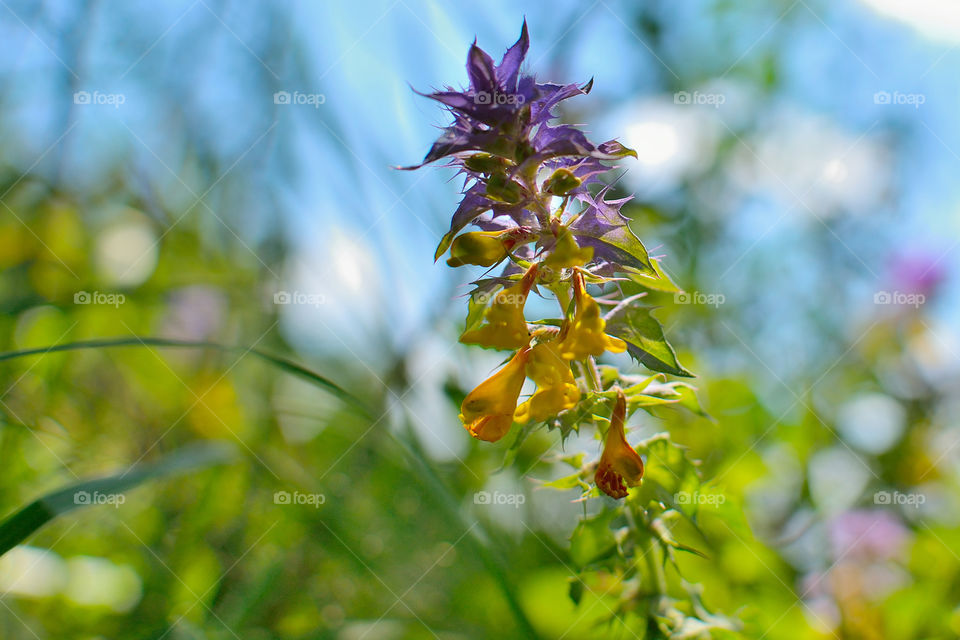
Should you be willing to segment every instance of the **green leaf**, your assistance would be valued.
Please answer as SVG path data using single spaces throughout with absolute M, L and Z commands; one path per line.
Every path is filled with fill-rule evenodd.
M 235 449 L 221 444 L 205 444 L 187 447 L 166 457 L 158 463 L 138 465 L 122 473 L 107 477 L 81 482 L 50 493 L 24 507 L 0 524 L 0 555 L 4 554 L 56 517 L 82 506 L 93 504 L 96 495 L 115 496 L 146 481 L 187 473 L 214 465 L 227 463 L 235 458 Z
M 482 325 L 490 301 L 493 300 L 493 293 L 500 287 L 493 288 L 474 291 L 471 295 L 468 301 L 467 308 L 468 309 L 465 323 L 465 327 L 462 333 L 475 329 Z
M 584 591 L 584 583 L 578 576 L 574 576 L 569 579 L 569 589 L 568 594 L 572 602 L 576 605 L 580 605 Z
M 662 382 L 651 381 L 647 386 L 641 389 L 642 394 L 670 399 L 673 404 L 712 421 L 715 420 L 703 409 L 696 392 L 697 388 L 683 381 Z
M 504 454 L 504 458 L 499 469 L 493 473 L 499 473 L 507 469 L 513 465 L 519 453 L 522 446 L 531 433 L 533 432 L 536 426 L 535 424 L 526 424 L 521 426 L 517 430 L 515 439 Z
M 578 470 L 582 468 L 586 454 L 583 451 L 575 454 L 567 454 L 559 457 L 558 461 Z
M 644 475 L 638 494 L 641 504 L 645 505 L 652 501 L 665 504 L 692 519 L 697 511 L 696 495 L 701 484 L 694 463 L 687 457 L 684 450 L 669 440 L 668 434 L 660 433 L 642 442 L 635 448 L 644 459 L 645 466 Z
M 616 540 L 609 523 L 618 515 L 618 510 L 609 510 L 592 517 L 586 518 L 580 521 L 570 537 L 570 557 L 575 566 L 582 568 L 613 553 L 616 547 Z
M 591 486 L 583 480 L 580 472 L 552 480 L 553 481 L 544 482 L 539 486 L 561 490 L 568 490 L 577 487 L 588 490 Z
M 637 393 L 632 395 L 628 396 L 628 407 L 631 411 L 637 408 L 675 404 L 679 401 L 679 398 L 662 397 Z
M 606 315 L 606 332 L 620 338 L 626 342 L 630 353 L 637 361 L 652 370 L 679 376 L 694 377 L 679 362 L 673 347 L 666 341 L 661 324 L 651 314 L 653 308 L 631 304 L 635 301 L 636 296 L 624 300 Z
M 700 402 L 696 392 L 696 388 L 690 385 L 680 382 L 676 382 L 674 388 L 680 395 L 680 399 L 677 405 L 685 408 L 695 414 L 703 417 L 709 420 L 714 421 L 713 417 L 704 410 Z
M 628 274 L 635 280 L 642 273 L 656 274 L 651 263 L 648 254 L 642 243 L 625 222 L 614 225 L 584 225 L 579 220 L 570 225 L 580 247 L 593 247 L 596 251 L 595 255 L 602 252 L 615 254 L 618 266 L 617 271 Z
M 656 518 L 651 522 L 650 527 L 656 537 L 665 545 L 671 548 L 690 553 L 701 557 L 709 560 L 709 556 L 703 552 L 693 547 L 681 543 L 676 540 L 666 519 L 671 515 L 679 517 L 678 513 L 671 510 Z
M 651 258 L 650 263 L 655 274 L 639 271 L 631 271 L 627 273 L 632 281 L 649 290 L 670 293 L 677 293 L 681 291 L 663 270 L 658 260 Z

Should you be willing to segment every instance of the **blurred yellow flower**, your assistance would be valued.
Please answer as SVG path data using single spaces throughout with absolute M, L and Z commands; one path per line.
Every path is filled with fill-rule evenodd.
M 561 358 L 556 341 L 539 343 L 532 347 L 526 371 L 528 376 L 537 384 L 537 390 L 530 399 L 518 406 L 515 415 L 516 422 L 523 423 L 532 420 L 537 422 L 545 420 L 575 406 L 580 399 L 581 394 L 568 362 Z
M 471 435 L 476 438 L 491 442 L 497 441 L 507 433 L 512 425 L 519 395 L 525 379 L 525 369 L 531 350 L 524 345 L 502 369 L 484 381 L 468 394 L 462 403 L 459 418 Z
M 605 334 L 605 320 L 601 317 L 599 305 L 586 291 L 581 271 L 575 271 L 573 278 L 576 309 L 572 320 L 567 327 L 559 348 L 563 359 L 582 360 L 590 356 L 600 356 L 605 351 L 619 353 L 626 350 L 626 343 L 622 340 Z
M 497 293 L 493 302 L 484 315 L 485 323 L 478 328 L 464 332 L 459 340 L 465 344 L 473 344 L 500 349 L 518 349 L 526 346 L 529 341 L 529 334 L 523 311 L 527 296 L 537 276 L 537 265 L 533 264 L 518 283 Z
M 603 451 L 594 478 L 597 487 L 610 496 L 618 499 L 627 496 L 627 487 L 634 487 L 641 483 L 644 470 L 643 461 L 634 448 L 630 446 L 625 437 L 624 425 L 626 414 L 626 398 L 622 390 L 618 388 L 616 401 L 609 428 L 605 437 Z

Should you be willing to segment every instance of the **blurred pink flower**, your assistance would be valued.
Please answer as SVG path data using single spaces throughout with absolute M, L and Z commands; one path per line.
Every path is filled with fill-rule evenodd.
M 940 259 L 941 253 L 929 250 L 914 250 L 897 255 L 892 258 L 889 268 L 891 282 L 896 290 L 905 293 L 916 293 L 928 296 L 932 294 L 938 286 L 946 277 L 946 267 Z
M 844 513 L 834 519 L 829 525 L 829 535 L 832 553 L 835 560 L 853 561 L 869 561 L 893 559 L 899 556 L 910 535 L 908 530 L 895 515 L 887 511 L 877 510 L 858 510 Z

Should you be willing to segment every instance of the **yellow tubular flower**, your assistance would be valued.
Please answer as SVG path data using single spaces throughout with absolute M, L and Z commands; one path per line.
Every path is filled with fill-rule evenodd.
M 610 426 L 605 438 L 603 451 L 594 478 L 597 487 L 613 498 L 619 499 L 628 495 L 627 487 L 634 487 L 640 485 L 644 470 L 643 462 L 636 450 L 629 445 L 625 437 L 624 426 L 626 414 L 626 396 L 618 387 L 616 403 L 611 418 Z
M 593 247 L 579 247 L 571 232 L 564 226 L 560 231 L 553 249 L 549 256 L 543 262 L 543 266 L 555 269 L 559 269 L 585 265 L 593 256 Z
M 536 383 L 538 388 L 531 398 L 516 408 L 515 418 L 518 423 L 525 423 L 531 420 L 538 422 L 543 421 L 575 406 L 580 399 L 581 393 L 571 372 L 569 363 L 561 358 L 558 349 L 558 342 L 537 343 L 531 350 L 526 374 Z
M 484 381 L 468 394 L 461 406 L 460 420 L 473 437 L 490 442 L 495 442 L 504 436 L 512 425 L 517 403 L 525 378 L 525 371 L 530 352 L 530 348 L 524 347 L 517 352 L 503 368 Z
M 576 270 L 573 277 L 576 308 L 574 316 L 560 345 L 560 351 L 563 358 L 573 360 L 582 360 L 590 356 L 600 356 L 605 351 L 619 353 L 626 350 L 626 343 L 622 340 L 605 334 L 605 320 L 600 316 L 599 304 L 586 292 L 582 274 Z
M 501 349 L 518 349 L 526 346 L 529 341 L 529 334 L 523 310 L 527 296 L 537 275 L 537 265 L 534 264 L 517 284 L 501 291 L 496 295 L 494 301 L 484 314 L 485 323 L 478 328 L 464 332 L 459 342 Z

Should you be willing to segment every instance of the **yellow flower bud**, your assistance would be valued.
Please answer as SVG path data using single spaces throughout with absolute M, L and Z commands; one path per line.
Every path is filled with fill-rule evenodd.
M 457 267 L 469 264 L 487 267 L 497 264 L 507 256 L 507 249 L 501 239 L 503 231 L 486 232 L 478 231 L 461 234 L 453 240 L 450 249 L 450 257 L 447 261 L 448 266 Z
M 641 482 L 644 470 L 643 461 L 634 448 L 630 446 L 625 437 L 624 425 L 626 414 L 626 396 L 618 387 L 616 403 L 611 418 L 610 425 L 604 440 L 604 447 L 594 477 L 596 485 L 606 494 L 617 499 L 625 497 L 628 493 L 627 488 L 638 486 Z
M 516 353 L 502 369 L 484 381 L 468 394 L 461 406 L 460 420 L 471 435 L 476 438 L 491 442 L 497 441 L 507 433 L 512 425 L 517 403 L 525 378 L 525 370 L 530 352 L 530 348 L 524 347 Z

